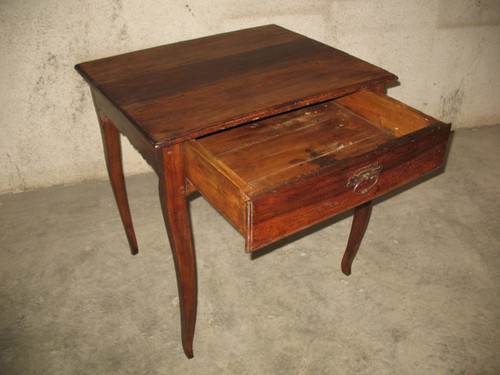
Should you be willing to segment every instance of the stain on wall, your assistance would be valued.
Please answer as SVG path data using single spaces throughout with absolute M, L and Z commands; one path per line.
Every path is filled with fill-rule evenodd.
M 460 114 L 464 98 L 464 93 L 461 86 L 460 87 L 446 95 L 441 96 L 440 107 L 441 107 L 441 111 L 438 117 L 441 118 L 446 118 L 455 117 Z
M 188 5 L 190 4 L 186 4 L 185 6 L 188 11 L 190 15 L 194 17 L 195 16 L 190 6 Z
M 59 0 L 50 1 L 0 1 L 0 43 L 2 50 L 0 57 L 0 100 L 0 192 L 19 191 L 57 184 L 107 178 L 99 131 L 88 87 L 73 68 L 76 63 L 130 51 L 263 24 L 276 23 L 351 53 L 397 74 L 400 78 L 400 85 L 390 89 L 389 94 L 447 122 L 453 122 L 454 127 L 488 125 L 500 122 L 498 101 L 500 84 L 500 3 L 496 0 L 416 0 L 403 4 L 398 0 L 320 0 L 235 1 L 231 0 L 175 0 L 166 2 L 118 0 L 97 1 Z M 127 142 L 122 142 L 126 174 L 150 171 L 149 167 Z

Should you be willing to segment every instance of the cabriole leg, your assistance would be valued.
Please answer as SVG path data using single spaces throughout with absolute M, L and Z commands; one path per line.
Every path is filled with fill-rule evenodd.
M 355 208 L 352 224 L 347 246 L 342 260 L 341 267 L 343 273 L 347 275 L 351 275 L 351 266 L 358 250 L 368 224 L 371 215 L 372 205 L 372 201 L 369 201 Z
M 189 216 L 187 208 L 183 153 L 182 145 L 177 144 L 161 151 L 159 178 L 159 194 L 165 223 L 168 234 L 176 271 L 180 306 L 182 337 L 182 342 L 185 354 L 189 358 L 193 358 L 193 341 L 196 317 L 197 297 L 197 281 L 195 257 L 192 241 Z
M 105 116 L 98 111 L 98 115 L 102 136 L 105 155 L 108 172 L 112 188 L 118 207 L 122 222 L 124 226 L 132 255 L 138 254 L 138 248 L 130 212 L 127 196 L 123 171 L 120 138 L 118 130 L 112 122 Z

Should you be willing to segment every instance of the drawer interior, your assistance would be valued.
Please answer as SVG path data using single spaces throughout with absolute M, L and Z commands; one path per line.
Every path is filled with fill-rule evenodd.
M 396 137 L 400 137 L 434 124 L 441 122 L 403 103 L 389 97 L 383 94 L 363 90 L 355 94 L 342 97 L 335 100 L 335 102 L 343 106 L 345 109 L 353 112 L 379 127 L 387 130 Z
M 253 208 L 248 203 L 273 194 L 279 195 L 282 190 L 310 176 L 317 176 L 327 170 L 331 171 L 336 165 L 343 166 L 364 155 L 430 126 L 442 124 L 437 120 L 382 94 L 364 90 L 340 98 L 251 123 L 187 142 L 185 146 L 186 174 L 189 181 L 246 237 L 252 236 Z

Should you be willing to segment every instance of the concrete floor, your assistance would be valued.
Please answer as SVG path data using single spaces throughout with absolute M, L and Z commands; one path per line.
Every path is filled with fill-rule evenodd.
M 500 147 L 500 126 L 456 130 L 445 172 L 377 203 L 367 232 L 349 278 L 340 273 L 340 262 L 349 232 L 352 213 L 345 214 L 253 257 L 244 254 L 242 237 L 199 195 L 190 202 L 198 264 L 199 300 L 194 359 L 187 360 L 181 348 L 177 290 L 172 260 L 156 193 L 156 177 L 152 174 L 131 177 L 126 181 L 141 254 L 131 257 L 108 181 L 0 196 L 0 374 L 406 374 L 500 374 Z

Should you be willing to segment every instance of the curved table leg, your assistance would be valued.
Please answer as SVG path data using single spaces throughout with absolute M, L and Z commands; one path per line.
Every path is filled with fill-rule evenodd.
M 120 139 L 118 130 L 112 122 L 103 114 L 98 112 L 98 116 L 102 135 L 104 150 L 108 172 L 112 188 L 118 207 L 122 222 L 124 226 L 132 255 L 138 254 L 138 248 L 130 212 L 127 196 L 123 171 Z
M 186 195 L 186 188 L 182 145 L 177 144 L 163 150 L 160 157 L 161 169 L 159 173 L 159 194 L 165 223 L 168 234 L 176 272 L 180 305 L 182 336 L 182 342 L 185 354 L 189 358 L 194 357 L 192 348 L 196 318 L 197 296 L 197 282 L 195 256 L 192 241 L 189 216 L 187 208 Z
M 343 273 L 347 275 L 351 275 L 351 266 L 358 250 L 368 224 L 371 215 L 372 205 L 372 201 L 369 201 L 355 208 L 353 220 L 347 246 L 342 260 L 341 267 Z

